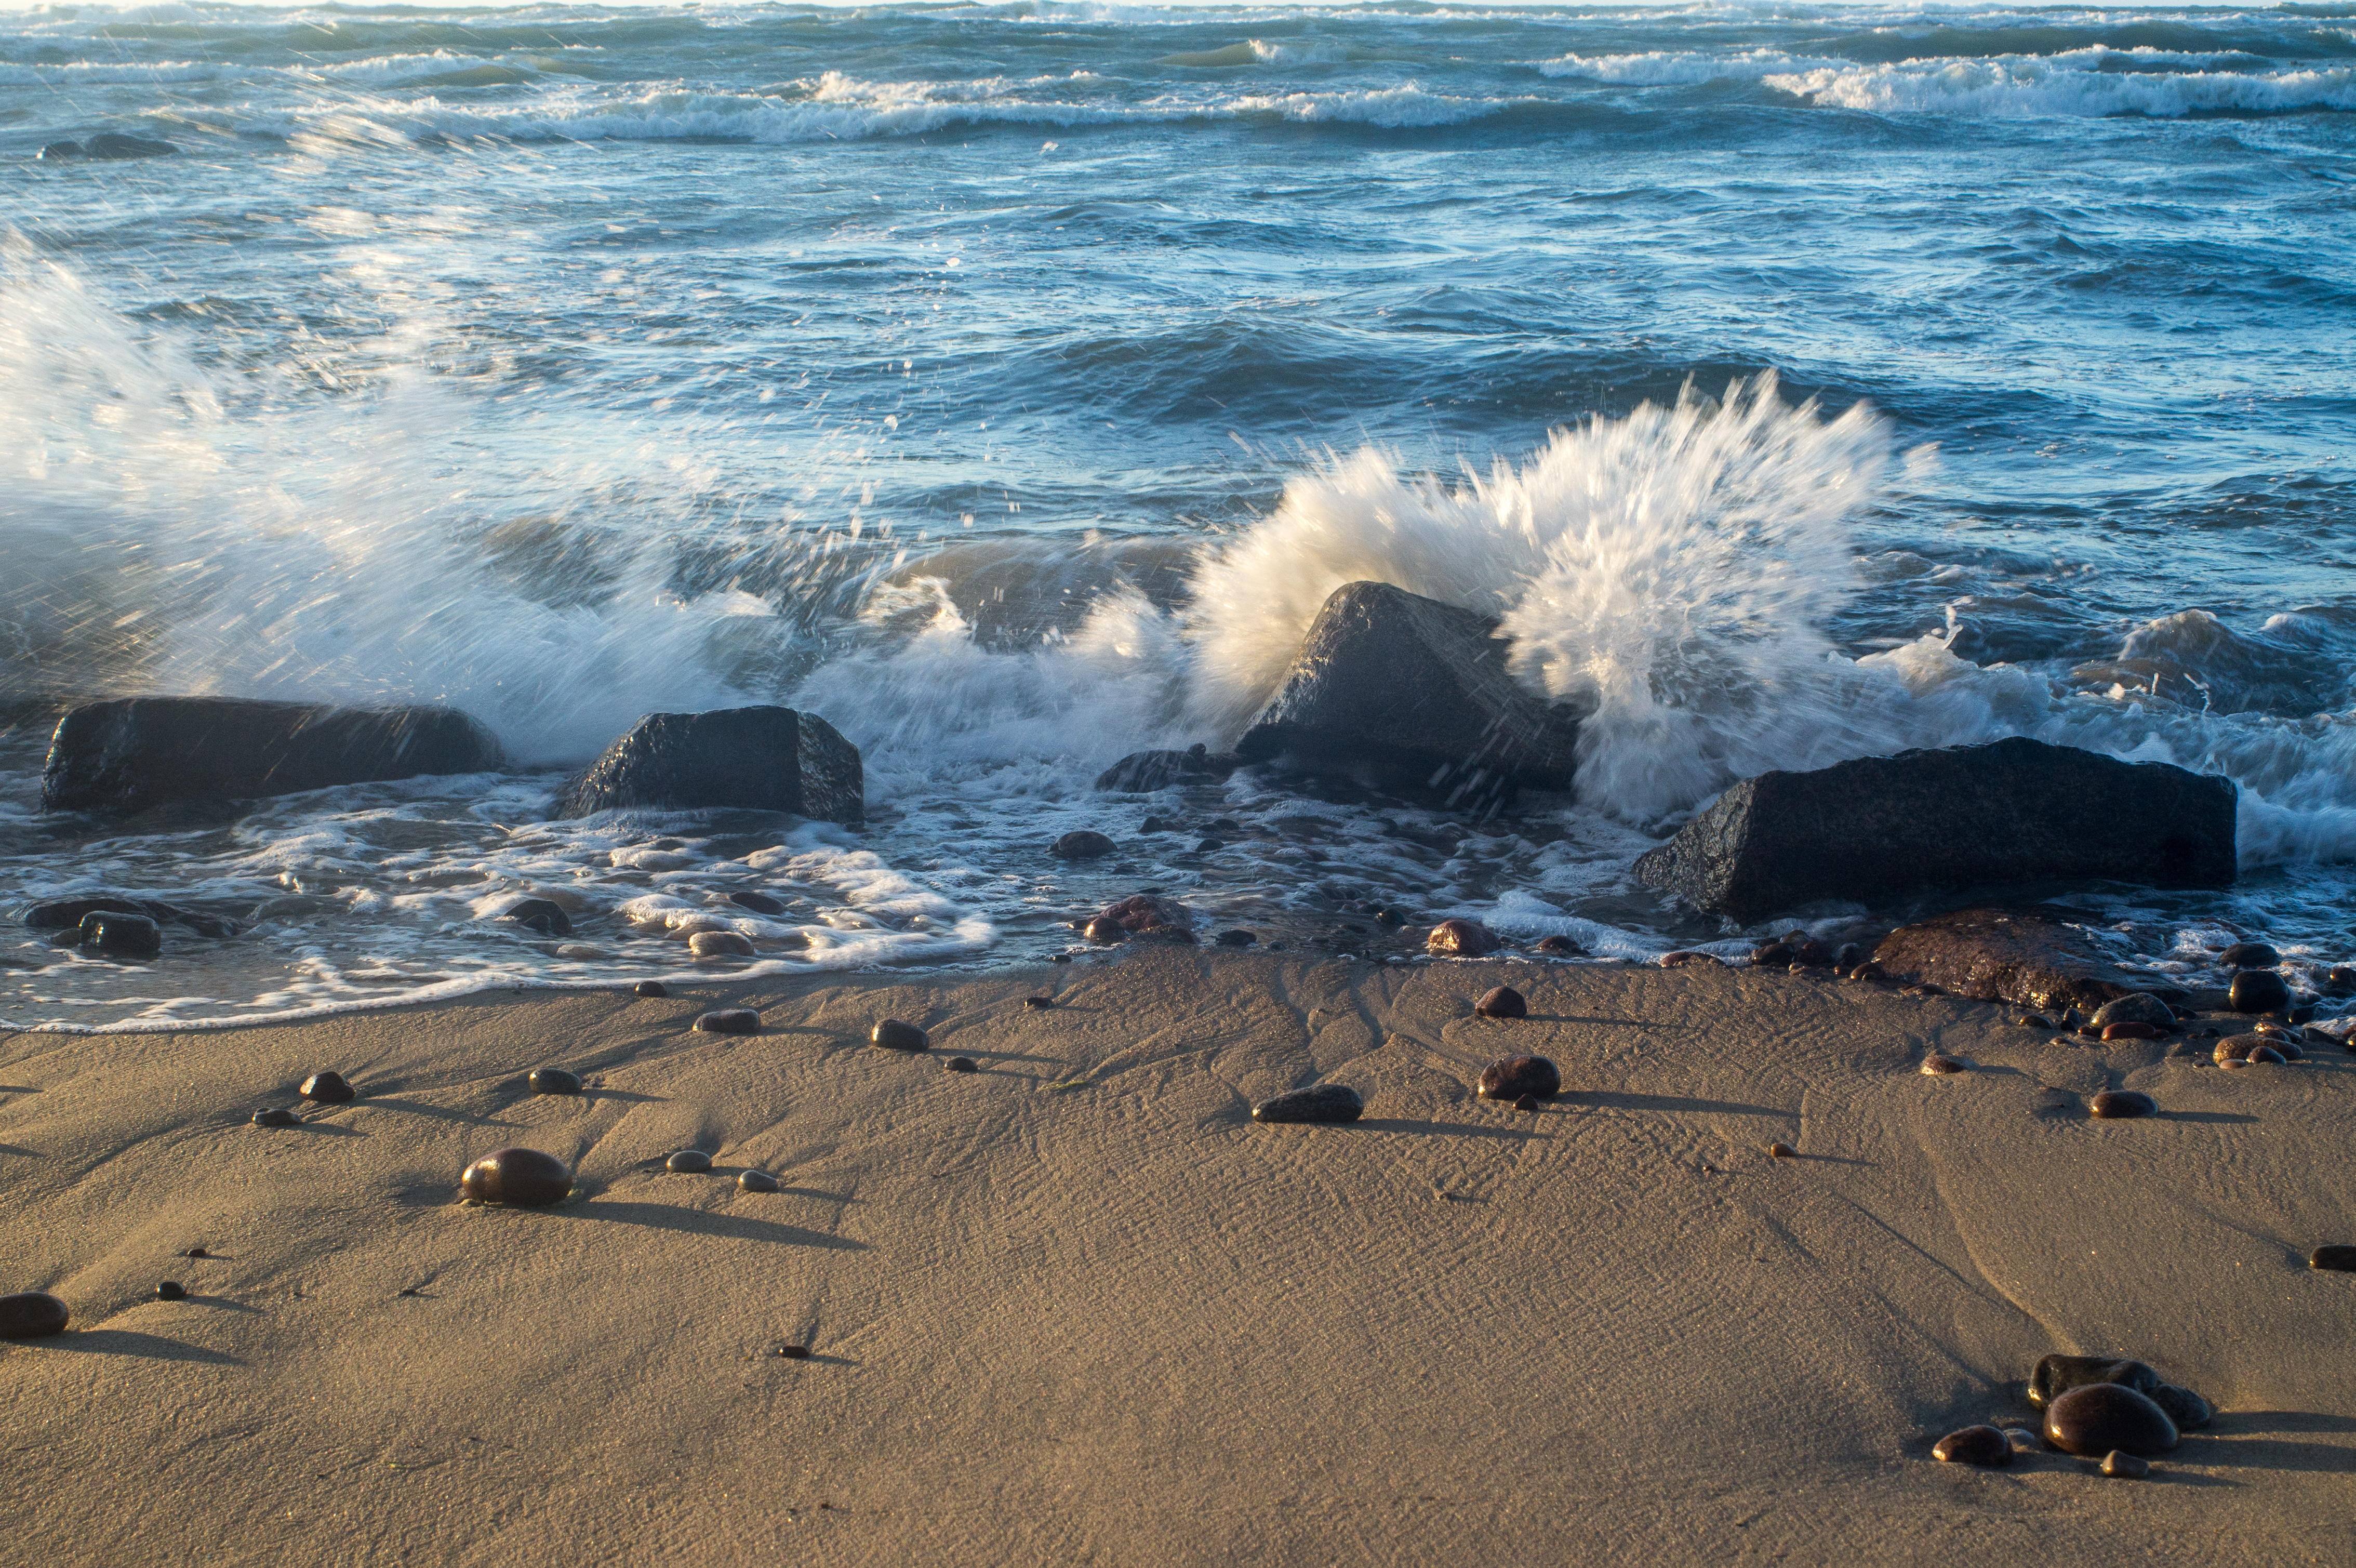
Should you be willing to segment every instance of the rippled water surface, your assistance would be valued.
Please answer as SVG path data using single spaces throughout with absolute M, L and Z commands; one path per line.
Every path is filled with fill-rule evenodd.
M 2310 960 L 2350 956 L 2356 533 L 2356 7 L 1915 10 L 1866 6 L 1165 8 L 1004 6 L 423 9 L 55 6 L 0 14 L 0 700 L 152 691 L 458 703 L 497 729 L 517 770 L 282 799 L 240 820 L 100 823 L 37 812 L 46 708 L 0 736 L 0 896 L 120 889 L 232 918 L 240 937 L 172 935 L 163 961 L 127 968 L 0 936 L 0 1019 L 92 1024 L 246 1017 L 519 982 L 596 983 L 690 969 L 686 938 L 724 923 L 779 969 L 1033 958 L 1072 944 L 1065 918 L 1146 886 L 1273 941 L 1371 953 L 1403 948 L 1372 913 L 1462 914 L 1629 956 L 1744 935 L 1665 908 L 1629 881 L 1629 863 L 1735 776 L 2018 733 L 2231 775 L 2242 786 L 2242 887 L 2222 897 L 2082 890 L 2125 951 L 2169 966 L 2245 930 Z M 1526 683 L 1589 706 L 1579 793 L 1480 823 L 1376 800 L 1307 798 L 1273 778 L 1136 800 L 1087 789 L 1125 751 L 1234 738 L 1333 586 L 1374 576 L 1503 617 Z M 866 829 L 738 815 L 543 822 L 556 782 L 644 713 L 762 700 L 820 712 L 866 753 Z M 176 156 L 115 162 L 40 156 L 109 131 L 172 142 Z M 563 940 L 489 918 L 525 893 L 573 908 Z M 1044 850 L 1070 827 L 1109 832 L 1120 853 L 1075 869 Z M 1794 912 L 1846 930 L 1864 911 Z

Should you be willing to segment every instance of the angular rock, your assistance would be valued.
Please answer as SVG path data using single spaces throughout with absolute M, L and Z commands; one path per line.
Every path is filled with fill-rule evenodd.
M 870 1039 L 874 1046 L 890 1050 L 907 1052 L 923 1052 L 929 1048 L 928 1036 L 924 1029 L 900 1020 L 887 1018 L 877 1023 L 873 1029 Z
M 1210 753 L 1199 743 L 1184 750 L 1151 750 L 1130 754 L 1094 780 L 1097 789 L 1126 793 L 1150 793 L 1174 786 L 1200 785 L 1221 782 L 1244 763 L 1242 757 Z M 1143 832 L 1168 831 L 1168 825 L 1159 831 L 1149 824 Z
M 734 1035 L 756 1035 L 761 1027 L 759 1013 L 750 1009 L 713 1009 L 698 1016 L 691 1026 L 692 1031 Z
M 1466 957 L 1479 957 L 1496 952 L 1503 946 L 1498 938 L 1480 922 L 1461 918 L 1451 918 L 1440 921 L 1427 937 L 1427 950 L 1432 953 Z
M 2008 1002 L 2049 1012 L 2077 1006 L 2092 1010 L 2129 993 L 2150 991 L 2150 981 L 2123 972 L 2082 932 L 2058 919 L 2034 911 L 1974 908 L 1944 915 L 1897 929 L 1879 943 L 1873 961 L 1890 974 L 1912 975 L 1948 993 L 1975 1000 Z
M 1527 1016 L 1527 1005 L 1526 997 L 1515 988 L 1498 986 L 1483 994 L 1473 1005 L 1476 1015 L 1496 1019 L 1520 1019 Z
M 2048 1443 L 2066 1453 L 2089 1457 L 2118 1450 L 2138 1456 L 2164 1453 L 2176 1448 L 2180 1435 L 2164 1410 L 2144 1392 L 2120 1383 L 2102 1382 L 2070 1389 L 2047 1404 L 2043 1432 Z
M 162 951 L 162 936 L 159 923 L 146 915 L 109 912 L 94 912 L 84 916 L 80 925 L 78 945 L 83 951 L 120 961 L 141 961 L 158 958 Z
M 1559 1092 L 1562 1084 L 1558 1068 L 1547 1058 L 1531 1055 L 1519 1055 L 1494 1060 L 1483 1068 L 1477 1083 L 1477 1095 L 1483 1099 L 1515 1101 L 1526 1095 L 1549 1101 Z
M 1357 1121 L 1365 1109 L 1361 1096 L 1354 1090 L 1343 1085 L 1324 1084 L 1292 1090 L 1267 1099 L 1253 1107 L 1253 1121 L 1267 1123 L 1343 1123 Z
M 1278 690 L 1237 743 L 1237 753 L 1247 761 L 1287 760 L 1302 768 L 1347 769 L 1395 792 L 1471 809 L 1494 809 L 1523 786 L 1568 790 L 1575 768 L 1576 714 L 1526 689 L 1506 669 L 1511 646 L 1496 637 L 1496 621 L 1382 583 L 1358 582 L 1336 589 L 1320 610 Z
M 820 717 L 788 708 L 765 705 L 689 714 L 657 713 L 644 718 L 558 793 L 556 816 L 572 819 L 607 810 L 636 808 L 682 810 L 725 808 L 774 811 L 839 822 L 863 821 L 863 770 L 860 752 Z
M 1089 830 L 1077 830 L 1062 835 L 1053 844 L 1050 853 L 1060 859 L 1074 860 L 1097 858 L 1114 852 L 1117 846 L 1114 841 L 1103 833 Z
M 568 936 L 573 929 L 568 912 L 560 905 L 546 898 L 526 898 L 508 907 L 496 918 L 551 936 Z
M 462 1175 L 460 1186 L 464 1196 L 482 1203 L 518 1207 L 550 1207 L 562 1200 L 571 1190 L 573 1174 L 562 1160 L 542 1152 L 522 1147 L 507 1147 L 470 1163 Z
M 254 798 L 422 775 L 482 772 L 500 766 L 499 748 L 488 730 L 458 710 L 431 706 L 368 710 L 241 699 L 152 697 L 112 700 L 76 706 L 60 720 L 52 737 L 43 777 L 42 809 L 129 814 L 177 800 Z
M 2280 975 L 2269 970 L 2251 969 L 2235 973 L 2229 993 L 2229 1008 L 2243 1015 L 2284 1011 L 2291 1005 L 2291 997 L 2286 984 Z
M 29 1291 L 0 1294 L 0 1338 L 19 1339 L 45 1337 L 62 1333 L 70 1318 L 70 1309 L 61 1299 L 44 1292 Z
M 1703 909 L 1749 921 L 1810 902 L 1836 899 L 1879 905 L 1928 890 L 2112 880 L 2171 887 L 2224 887 L 2234 882 L 2236 786 L 2230 780 L 2156 763 L 2131 764 L 2080 750 L 2018 737 L 1980 746 L 1860 759 L 1806 773 L 1772 772 L 1738 782 L 1665 844 L 1637 861 L 1637 879 Z
M 1990 1425 L 1974 1425 L 1948 1434 L 1933 1445 L 1933 1457 L 1941 1462 L 1960 1463 L 1987 1467 L 2005 1467 L 2012 1464 L 2014 1450 L 2005 1433 Z
M 2178 1024 L 2174 1011 L 2165 1001 L 2146 993 L 2133 993 L 2112 999 L 2095 1011 L 2090 1021 L 2098 1029 L 2115 1024 L 2138 1023 L 2152 1026 L 2164 1032 L 2172 1031 Z
M 339 1072 L 328 1071 L 311 1075 L 302 1082 L 299 1091 L 303 1098 L 322 1104 L 338 1104 L 350 1102 L 357 1098 L 356 1090 Z

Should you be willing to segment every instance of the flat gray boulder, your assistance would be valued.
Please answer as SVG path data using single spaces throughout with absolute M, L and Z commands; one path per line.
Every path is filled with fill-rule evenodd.
M 1663 846 L 1636 862 L 1637 879 L 1702 909 L 1749 922 L 1821 899 L 1883 904 L 1925 891 L 2021 887 L 2107 880 L 2172 888 L 2228 886 L 2234 881 L 2236 787 L 2231 780 L 2157 763 L 2131 764 L 2075 748 L 2014 737 L 1981 746 L 1854 760 L 1808 773 L 1772 772 L 1739 782 Z
M 567 819 L 618 808 L 693 809 L 732 808 L 781 812 L 841 822 L 863 821 L 863 770 L 860 751 L 821 718 L 781 706 L 756 706 L 700 713 L 648 714 L 559 792 L 556 815 Z
M 1241 758 L 1362 774 L 1381 787 L 1456 806 L 1483 807 L 1502 803 L 1519 786 L 1568 790 L 1574 772 L 1577 715 L 1521 686 L 1505 667 L 1510 646 L 1496 637 L 1496 621 L 1379 582 L 1358 582 L 1338 588 L 1322 607 L 1280 686 L 1236 746 Z
M 499 746 L 488 730 L 461 711 L 444 707 L 368 709 L 217 697 L 142 697 L 85 703 L 70 709 L 54 730 L 43 777 L 43 809 L 125 815 L 177 801 L 252 799 L 365 782 L 491 770 L 501 765 Z

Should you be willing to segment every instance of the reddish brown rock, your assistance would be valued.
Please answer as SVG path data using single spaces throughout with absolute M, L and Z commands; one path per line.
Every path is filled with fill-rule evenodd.
M 1437 954 L 1468 957 L 1484 956 L 1497 951 L 1501 945 L 1494 934 L 1476 921 L 1460 918 L 1443 919 L 1432 929 L 1427 939 L 1428 951 Z
M 1524 1055 L 1505 1058 L 1491 1063 L 1482 1070 L 1478 1082 L 1478 1096 L 1487 1099 L 1515 1101 L 1525 1095 L 1551 1100 L 1561 1089 L 1559 1069 L 1548 1058 Z
M 521 1147 L 506 1147 L 471 1163 L 461 1176 L 461 1190 L 466 1197 L 483 1203 L 519 1207 L 549 1207 L 560 1201 L 570 1192 L 573 1176 L 563 1161 L 543 1152 Z
M 1124 932 L 1135 933 L 1157 927 L 1171 927 L 1192 929 L 1193 915 L 1183 904 L 1152 895 L 1140 893 L 1108 906 L 1098 914 L 1096 920 L 1108 920 Z M 1096 921 L 1090 921 L 1092 930 Z
M 1521 993 L 1510 987 L 1498 986 L 1484 993 L 1473 1005 L 1476 1015 L 1497 1019 L 1521 1019 L 1527 1015 L 1526 1000 Z
M 1974 1425 L 1948 1434 L 1933 1445 L 1933 1457 L 1941 1462 L 1967 1464 L 1986 1467 L 2005 1467 L 2013 1462 L 2013 1447 L 2003 1432 L 1992 1426 Z
M 2148 983 L 2118 971 L 2084 934 L 2059 921 L 2032 913 L 1982 908 L 1961 911 L 1898 929 L 1878 945 L 1873 961 L 1890 973 L 1915 976 L 1917 983 L 1975 1000 L 2010 1002 L 2047 1012 L 2080 1006 L 2093 1012 L 2116 997 L 2141 991 Z

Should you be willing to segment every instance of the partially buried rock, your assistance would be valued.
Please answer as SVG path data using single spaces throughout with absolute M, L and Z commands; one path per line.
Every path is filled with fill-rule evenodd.
M 1549 1100 L 1561 1090 L 1561 1079 L 1558 1069 L 1549 1058 L 1532 1055 L 1519 1055 L 1498 1059 L 1484 1067 L 1476 1084 L 1479 1098 L 1513 1101 L 1526 1094 Z
M 159 958 L 163 947 L 159 922 L 145 915 L 95 911 L 83 917 L 80 925 L 78 944 L 81 950 L 106 958 L 129 961 L 141 961 Z
M 2245 970 L 2234 975 L 2229 993 L 2229 1005 L 2232 1011 L 2244 1014 L 2254 1014 L 2279 1011 L 2290 1007 L 2291 1000 L 2287 986 L 2280 975 L 2269 970 Z
M 739 1009 L 717 1009 L 700 1015 L 691 1026 L 694 1031 L 734 1035 L 754 1035 L 760 1030 L 760 1016 L 755 1010 Z
M 2095 1011 L 2090 1022 L 2098 1028 L 2122 1023 L 2139 1023 L 2151 1026 L 2164 1032 L 2174 1029 L 2177 1021 L 2174 1010 L 2161 999 L 2146 993 L 2131 993 L 2110 1000 Z
M 1344 1085 L 1324 1084 L 1288 1091 L 1261 1101 L 1253 1108 L 1253 1121 L 1265 1123 L 1341 1123 L 1355 1122 L 1363 1114 L 1363 1100 L 1357 1091 Z
M 1497 1019 L 1519 1019 L 1527 1016 L 1527 1004 L 1523 994 L 1511 987 L 1498 986 L 1483 994 L 1473 1005 L 1476 1015 Z
M 348 1102 L 356 1098 L 356 1090 L 338 1072 L 329 1071 L 312 1075 L 300 1085 L 300 1092 L 304 1098 L 323 1104 L 337 1104 Z
M 2220 967 L 2233 970 L 2273 969 L 2281 962 L 2279 952 L 2270 945 L 2260 942 L 2241 942 L 2231 945 L 2219 953 L 2216 961 Z
M 1025 1010 L 1050 1010 L 1055 1005 L 1053 996 L 1040 995 L 1034 995 L 1024 998 Z
M 729 895 L 730 901 L 739 907 L 758 914 L 774 917 L 787 913 L 787 906 L 780 900 L 765 893 L 749 890 L 737 890 Z
M 2003 1434 L 2015 1455 L 2038 1454 L 2043 1451 L 2042 1440 L 2035 1432 L 2022 1428 L 2004 1428 Z
M 2178 1445 L 2179 1432 L 2165 1412 L 2148 1395 L 2123 1384 L 2104 1382 L 2075 1388 L 2056 1397 L 2046 1409 L 2044 1434 L 2051 1444 L 2067 1453 L 2090 1457 L 2118 1449 L 2137 1456 L 2166 1453 Z
M 2121 1450 L 2112 1450 L 2103 1460 L 2100 1468 L 2104 1476 L 2115 1478 L 2144 1478 L 2149 1475 L 2150 1466 L 2147 1460 Z
M 974 1073 L 978 1071 L 978 1063 L 972 1058 L 961 1056 L 949 1058 L 946 1065 L 946 1070 L 954 1073 Z
M 2117 1090 L 2107 1090 L 2095 1094 L 2090 1103 L 2091 1114 L 2099 1119 L 2131 1119 L 2150 1117 L 2157 1114 L 2158 1107 L 2153 1096 L 2138 1091 Z
M 109 132 L 93 135 L 82 144 L 83 153 L 90 158 L 106 160 L 125 160 L 173 156 L 180 150 L 167 141 Z
M 176 1301 L 185 1299 L 187 1294 L 185 1287 L 180 1282 L 167 1280 L 159 1283 L 156 1288 L 156 1299 L 164 1301 Z
M 2004 1432 L 1989 1425 L 1973 1425 L 1950 1434 L 1935 1444 L 1933 1450 L 1933 1457 L 1942 1462 L 1965 1464 L 1987 1467 L 2005 1467 L 2012 1463 L 2014 1451 Z
M 63 1301 L 48 1293 L 33 1291 L 0 1294 L 0 1338 L 23 1339 L 61 1334 L 70 1319 L 70 1310 Z
M 550 1207 L 561 1201 L 571 1190 L 573 1174 L 562 1160 L 542 1152 L 520 1146 L 499 1149 L 470 1164 L 460 1177 L 463 1196 L 482 1203 L 514 1207 Z
M 544 1067 L 529 1074 L 528 1083 L 532 1092 L 541 1095 L 562 1096 L 581 1093 L 584 1086 L 580 1077 L 565 1069 Z
M 669 993 L 666 986 L 660 982 L 652 980 L 642 980 L 633 987 L 634 995 L 643 998 L 667 998 Z
M 1584 950 L 1569 937 L 1558 934 L 1543 938 L 1535 945 L 1535 951 L 1551 957 L 1569 957 L 1584 956 Z
M 737 1184 L 741 1191 L 752 1193 L 775 1193 L 780 1189 L 780 1185 L 776 1177 L 760 1170 L 747 1169 L 741 1172 L 737 1179 Z
M 1958 1074 L 1967 1070 L 1967 1064 L 1958 1058 L 1940 1053 L 1933 1053 L 1924 1058 L 1920 1069 L 1924 1075 L 1940 1076 Z
M 674 1174 L 707 1174 L 712 1170 L 712 1163 L 710 1154 L 699 1150 L 688 1149 L 675 1152 L 667 1158 L 664 1168 Z
M 1441 921 L 1431 929 L 1427 938 L 1427 948 L 1431 953 L 1462 957 L 1481 957 L 1498 951 L 1501 944 L 1495 935 L 1477 921 L 1452 918 Z
M 1119 921 L 1108 916 L 1100 915 L 1087 921 L 1083 929 L 1083 935 L 1087 940 L 1102 943 L 1117 943 L 1126 940 L 1130 932 Z
M 1093 859 L 1113 853 L 1117 847 L 1113 840 L 1101 832 L 1087 830 L 1066 832 L 1055 841 L 1050 852 L 1056 857 L 1070 860 Z
M 836 822 L 856 822 L 863 819 L 863 773 L 860 751 L 821 718 L 782 706 L 764 705 L 691 714 L 661 713 L 648 715 L 558 793 L 557 816 L 571 819 L 620 807 L 683 810 L 726 808 L 779 812 Z
M 1255 945 L 1258 940 L 1256 933 L 1246 929 L 1233 929 L 1220 933 L 1216 939 L 1216 944 L 1223 947 L 1240 948 Z
M 252 1113 L 251 1120 L 252 1125 L 270 1128 L 284 1128 L 297 1125 L 299 1120 L 292 1111 L 283 1108 L 273 1108 L 258 1110 Z
M 697 931 L 691 936 L 689 945 L 691 952 L 697 958 L 755 957 L 755 950 L 751 940 L 740 933 L 733 931 Z
M 2312 1270 L 2333 1272 L 2356 1272 L 2356 1245 L 2341 1244 L 2326 1244 L 2313 1249 L 2308 1257 L 2308 1265 Z
M 871 1038 L 873 1045 L 884 1049 L 905 1052 L 922 1052 L 928 1049 L 928 1038 L 926 1030 L 900 1020 L 887 1018 L 877 1023 L 873 1028 Z
M 568 912 L 560 905 L 546 898 L 526 898 L 508 907 L 497 918 L 550 936 L 571 935 L 573 929 Z

